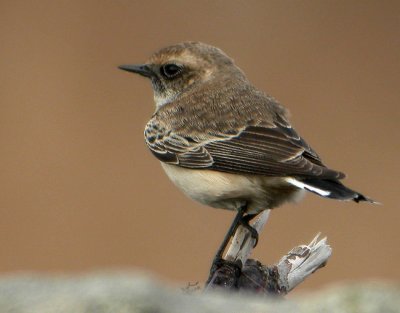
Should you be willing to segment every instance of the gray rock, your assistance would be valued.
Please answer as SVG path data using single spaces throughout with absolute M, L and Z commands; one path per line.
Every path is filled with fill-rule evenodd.
M 0 279 L 0 313 L 101 313 L 105 312 L 132 313 L 218 313 L 224 312 L 237 313 L 307 312 L 334 313 L 338 312 L 345 313 L 390 313 L 400 312 L 400 284 L 371 283 L 346 285 L 334 287 L 317 292 L 293 296 L 288 300 L 234 293 L 228 294 L 216 291 L 205 293 L 199 291 L 185 292 L 181 288 L 164 285 L 148 275 L 129 272 L 113 272 L 111 273 L 92 273 L 80 276 L 46 276 L 38 274 L 24 274 L 4 276 Z

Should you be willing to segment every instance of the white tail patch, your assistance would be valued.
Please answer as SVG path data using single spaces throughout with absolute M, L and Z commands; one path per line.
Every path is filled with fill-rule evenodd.
M 285 179 L 287 182 L 299 188 L 308 190 L 312 192 L 316 193 L 322 196 L 327 196 L 331 194 L 331 192 L 329 191 L 323 190 L 319 188 L 314 187 L 304 183 L 291 177 L 289 177 Z

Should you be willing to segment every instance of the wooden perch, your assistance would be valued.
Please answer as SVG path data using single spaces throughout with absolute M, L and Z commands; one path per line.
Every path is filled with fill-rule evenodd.
M 290 291 L 303 281 L 307 277 L 314 272 L 325 265 L 333 250 L 328 246 L 326 237 L 319 240 L 320 233 L 307 245 L 301 245 L 294 248 L 281 258 L 277 264 L 270 266 L 265 266 L 256 260 L 248 259 L 254 247 L 255 240 L 251 236 L 249 231 L 245 227 L 239 226 L 224 258 L 225 262 L 215 271 L 206 289 L 221 288 L 228 290 L 244 290 L 255 293 L 272 294 L 285 294 Z M 269 218 L 269 209 L 259 215 L 252 224 L 259 234 Z
M 245 264 L 253 249 L 254 248 L 255 240 L 251 235 L 248 229 L 242 226 L 239 226 L 224 258 L 226 260 L 232 262 L 241 261 L 241 264 Z M 270 210 L 265 210 L 259 215 L 251 225 L 256 231 L 260 234 L 270 215 Z

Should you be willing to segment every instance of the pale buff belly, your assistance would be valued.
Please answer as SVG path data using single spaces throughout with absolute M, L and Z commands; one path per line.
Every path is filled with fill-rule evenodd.
M 169 164 L 161 163 L 164 170 L 173 183 L 189 197 L 201 203 L 212 207 L 232 210 L 236 210 L 242 206 L 247 204 L 247 213 L 257 213 L 266 209 L 270 209 L 279 205 L 286 201 L 297 201 L 303 194 L 303 190 L 297 188 L 287 183 L 284 178 L 278 177 L 268 177 L 252 175 L 238 175 L 209 170 L 192 170 Z

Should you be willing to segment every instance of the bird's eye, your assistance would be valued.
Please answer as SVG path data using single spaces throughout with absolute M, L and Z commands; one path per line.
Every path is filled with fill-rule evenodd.
M 177 75 L 181 73 L 183 68 L 181 66 L 174 64 L 166 64 L 161 67 L 161 73 L 164 77 L 169 78 L 173 78 L 177 76 Z

